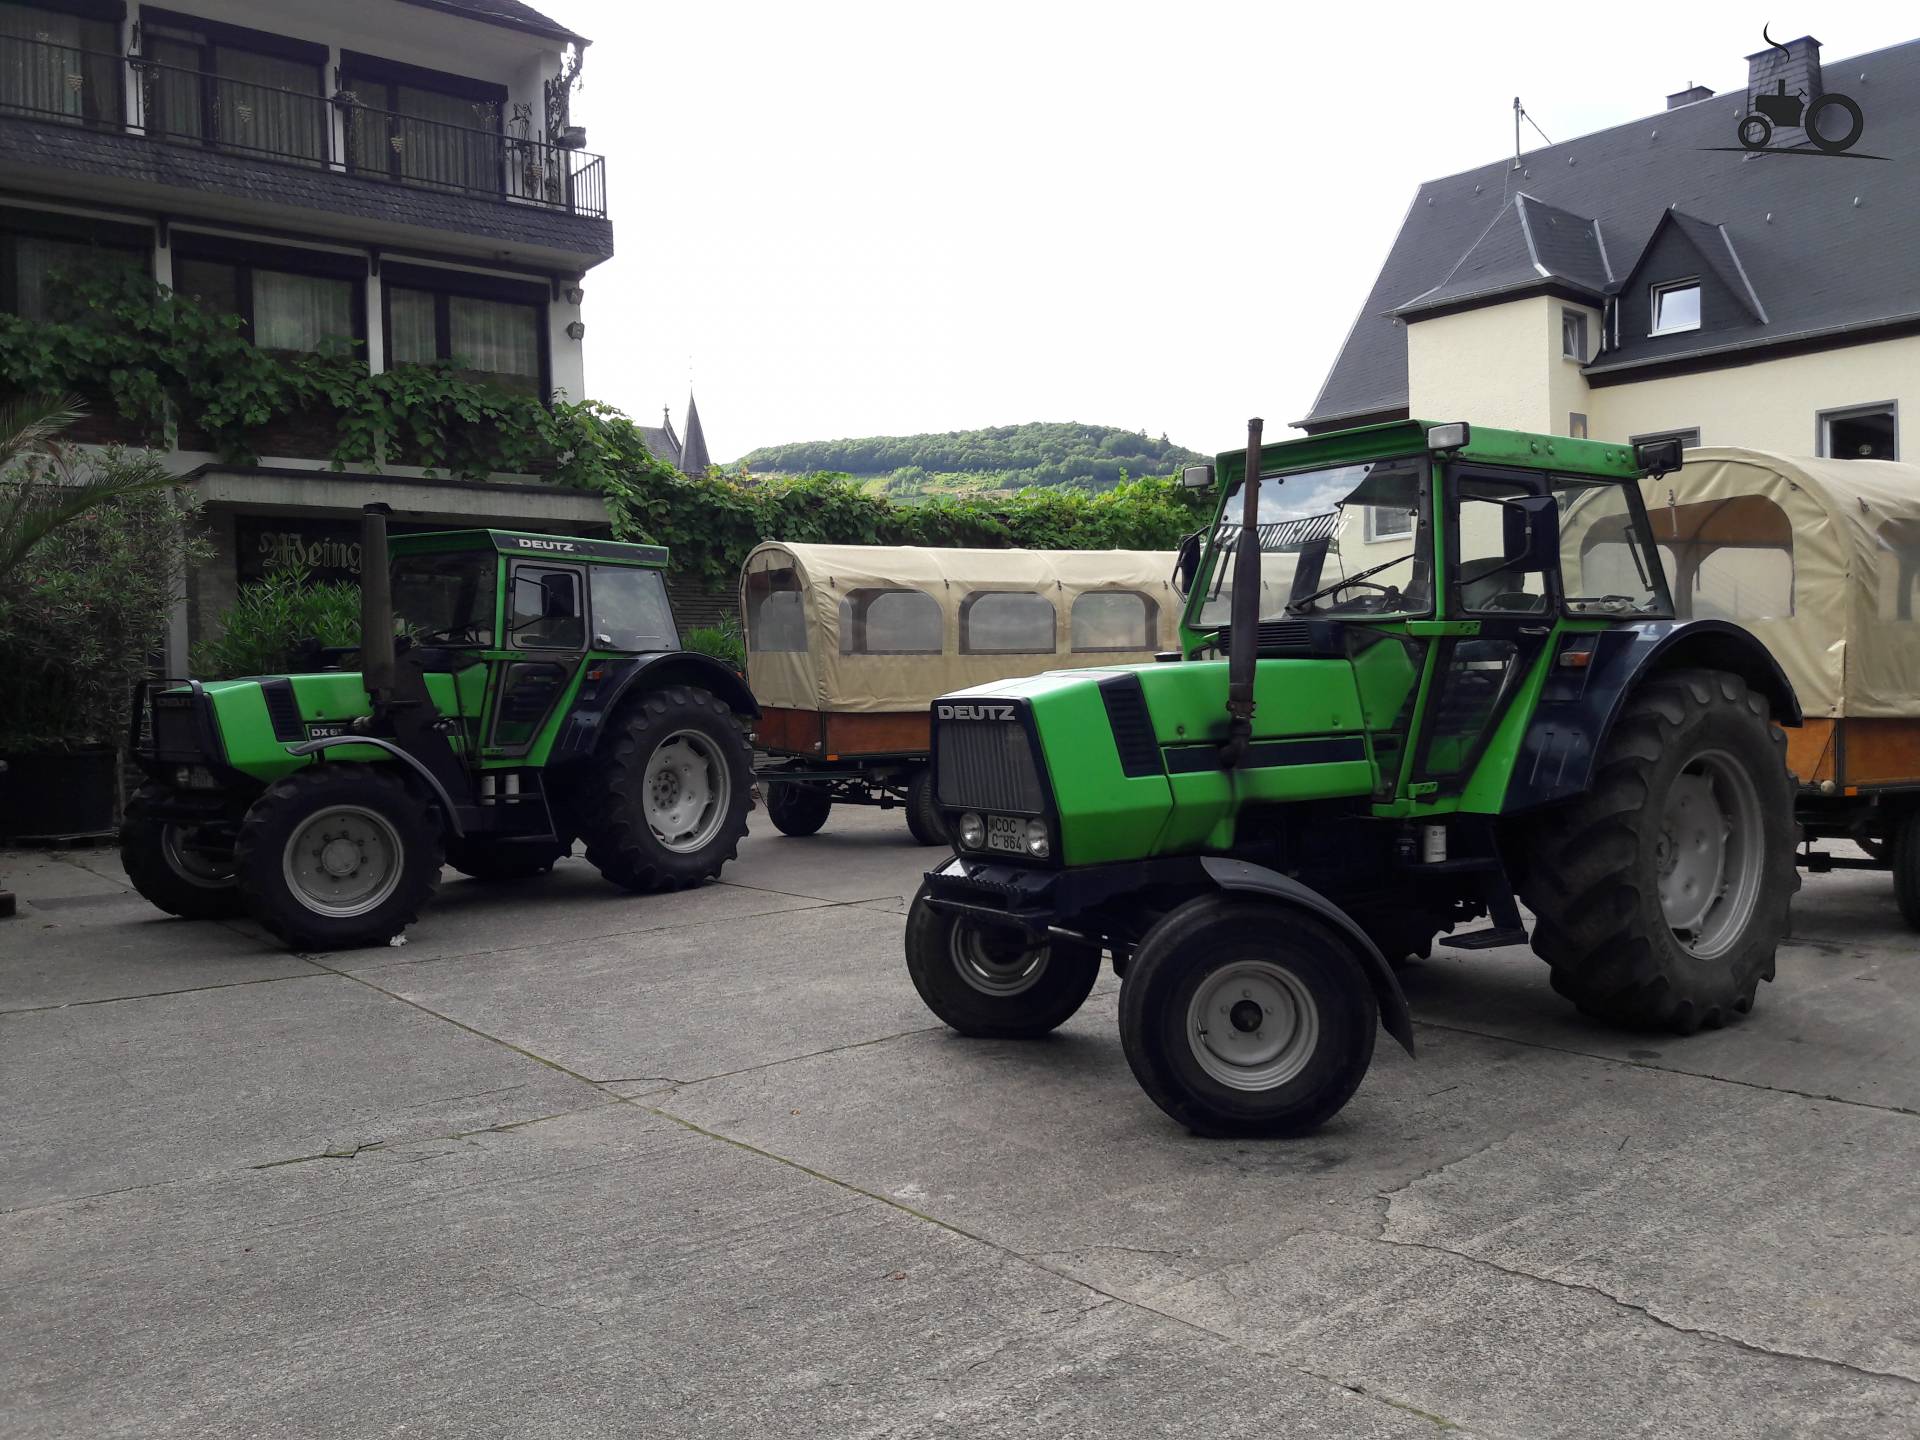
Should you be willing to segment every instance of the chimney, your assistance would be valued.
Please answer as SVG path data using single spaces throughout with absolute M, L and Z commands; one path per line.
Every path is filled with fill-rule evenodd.
M 1782 44 L 1775 42 L 1765 49 L 1748 56 L 1749 68 L 1747 101 L 1750 111 L 1760 95 L 1800 96 L 1809 107 L 1823 92 L 1819 41 L 1808 35 Z M 1796 143 L 1805 136 L 1800 128 L 1775 123 L 1776 145 Z
M 1691 85 L 1686 89 L 1666 96 L 1666 110 L 1672 110 L 1711 98 L 1715 92 L 1709 87 L 1701 85 Z

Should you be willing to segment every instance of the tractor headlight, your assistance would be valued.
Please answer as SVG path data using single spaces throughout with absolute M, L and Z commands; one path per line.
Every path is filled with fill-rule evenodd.
M 970 849 L 980 849 L 985 845 L 986 829 L 982 816 L 973 812 L 966 812 L 960 817 L 958 834 L 963 847 Z
M 1028 823 L 1026 831 L 1026 847 L 1029 854 L 1035 858 L 1044 859 L 1050 855 L 1050 839 L 1046 825 L 1042 820 L 1035 819 Z

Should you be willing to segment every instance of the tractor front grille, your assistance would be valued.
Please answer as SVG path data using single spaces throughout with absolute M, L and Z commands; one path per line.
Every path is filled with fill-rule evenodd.
M 1045 793 L 1038 766 L 1026 729 L 1016 720 L 941 719 L 935 723 L 935 758 L 939 803 L 946 808 L 1040 816 L 1045 810 Z

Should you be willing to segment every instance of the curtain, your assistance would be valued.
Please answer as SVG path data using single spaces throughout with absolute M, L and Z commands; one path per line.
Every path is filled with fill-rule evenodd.
M 450 354 L 464 367 L 515 383 L 515 387 L 538 391 L 540 378 L 537 306 L 453 296 L 448 298 Z
M 430 363 L 438 358 L 435 296 L 427 292 L 389 287 L 387 343 L 392 364 Z
M 239 273 L 237 267 L 226 263 L 176 256 L 173 267 L 173 289 L 177 294 L 190 298 L 211 315 L 223 319 L 240 315 L 243 309 L 239 292 Z
M 350 341 L 354 335 L 353 313 L 354 285 L 350 280 L 256 269 L 253 273 L 254 343 L 264 349 L 310 352 L 321 350 L 327 341 Z
M 327 103 L 321 94 L 321 70 L 312 64 L 219 45 L 214 50 L 216 75 L 214 104 L 215 124 L 221 142 L 234 147 L 318 162 L 326 159 Z
M 60 318 L 67 311 L 62 301 L 66 291 L 65 278 L 97 275 L 109 267 L 129 267 L 139 263 L 134 252 L 100 247 L 83 242 L 23 234 L 12 236 L 18 314 L 26 319 L 49 320 Z
M 406 85 L 393 86 L 394 108 L 400 116 L 394 123 L 394 133 L 401 140 L 400 173 L 406 178 L 470 190 L 497 191 L 500 186 L 502 144 L 497 106 Z
M 122 112 L 121 72 L 116 58 L 118 28 L 109 22 L 86 19 L 16 3 L 0 3 L 0 107 L 44 116 L 118 122 Z
M 154 133 L 197 140 L 203 136 L 202 84 L 199 72 L 201 50 L 199 44 L 149 33 L 144 38 L 142 52 L 155 64 L 147 84 L 147 125 Z

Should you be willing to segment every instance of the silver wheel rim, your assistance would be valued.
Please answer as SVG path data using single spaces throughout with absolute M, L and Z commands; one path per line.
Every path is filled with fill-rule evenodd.
M 649 756 L 643 780 L 644 813 L 653 834 L 664 848 L 677 853 L 697 852 L 711 842 L 724 826 L 731 794 L 732 776 L 718 745 L 703 733 L 685 729 L 665 737 Z
M 1664 917 L 1680 946 L 1696 958 L 1711 959 L 1728 951 L 1743 934 L 1759 898 L 1764 868 L 1764 829 L 1757 787 L 1745 768 L 1728 753 L 1716 750 L 1697 754 L 1681 771 L 1668 792 L 1654 846 L 1656 882 Z
M 1048 945 L 1025 943 L 1011 930 L 989 929 L 959 920 L 949 930 L 949 952 L 952 963 L 965 984 L 976 991 L 995 998 L 1009 998 L 1022 994 L 1037 984 L 1047 969 L 1050 953 Z
M 1244 960 L 1223 965 L 1203 979 L 1190 1003 L 1186 1027 L 1192 1058 L 1208 1077 L 1232 1090 L 1247 1092 L 1267 1091 L 1290 1082 L 1304 1070 L 1317 1045 L 1320 1029 L 1318 1006 L 1302 979 L 1286 967 L 1266 960 Z
M 361 806 L 333 806 L 318 812 L 305 821 L 289 839 L 283 857 L 283 873 L 290 891 L 304 907 L 316 914 L 345 919 L 368 913 L 387 900 L 398 886 L 402 869 L 403 845 L 392 823 L 374 811 Z
M 171 870 L 180 878 L 197 887 L 211 890 L 229 888 L 237 882 L 232 861 L 221 862 L 182 844 L 183 837 L 181 827 L 169 824 L 161 828 L 161 847 L 163 857 Z

